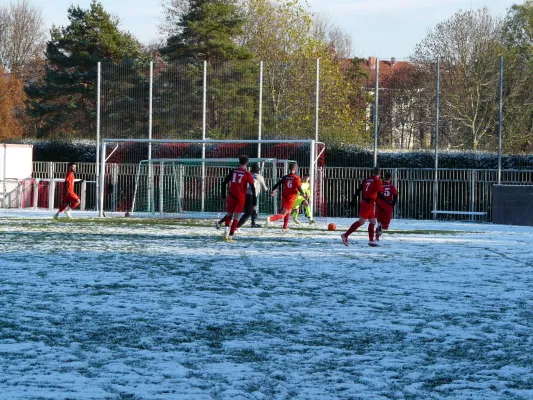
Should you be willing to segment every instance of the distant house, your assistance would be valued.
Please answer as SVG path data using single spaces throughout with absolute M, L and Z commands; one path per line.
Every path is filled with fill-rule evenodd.
M 399 61 L 393 57 L 389 60 L 379 60 L 380 87 L 384 88 L 388 87 L 385 84 L 390 80 L 393 75 L 406 70 L 411 72 L 413 68 L 413 64 L 406 61 Z M 375 73 L 377 62 L 377 57 L 370 57 L 360 63 L 363 70 L 367 73 L 368 77 L 368 84 L 372 86 L 375 85 Z
M 417 78 L 416 69 L 413 63 L 406 61 L 398 61 L 394 57 L 389 60 L 379 60 L 379 101 L 378 138 L 379 146 L 396 149 L 409 149 L 423 147 L 427 145 L 426 131 L 420 121 L 420 97 L 421 89 Z M 377 57 L 370 57 L 361 62 L 360 66 L 367 74 L 367 91 L 373 95 L 375 88 Z M 374 105 L 370 104 L 368 110 L 369 130 L 373 121 Z

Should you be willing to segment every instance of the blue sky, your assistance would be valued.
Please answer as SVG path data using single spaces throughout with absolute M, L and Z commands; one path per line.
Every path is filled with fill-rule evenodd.
M 415 45 L 423 39 L 428 29 L 433 28 L 436 24 L 449 18 L 460 9 L 474 9 L 486 7 L 495 15 L 504 16 L 508 8 L 514 4 L 522 4 L 522 0 L 352 0 L 308 0 L 308 4 L 313 12 L 326 14 L 334 22 L 353 38 L 354 55 L 361 57 L 376 56 L 384 59 L 392 57 L 399 59 L 406 58 L 413 52 Z M 122 29 L 129 31 L 145 44 L 158 38 L 157 28 L 162 18 L 162 10 L 159 0 L 100 0 L 108 12 L 120 16 Z M 33 4 L 41 6 L 46 26 L 67 24 L 66 16 L 69 5 L 75 3 L 86 9 L 89 5 L 91 0 L 30 0 Z M 12 0 L 0 0 L 0 4 L 9 4 Z

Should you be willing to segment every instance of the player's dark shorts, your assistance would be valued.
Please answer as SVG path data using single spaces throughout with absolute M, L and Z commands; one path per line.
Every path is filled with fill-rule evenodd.
M 359 217 L 362 218 L 366 219 L 370 219 L 375 218 L 374 203 L 372 200 L 368 201 L 364 199 L 360 202 L 360 204 Z
M 254 213 L 254 196 L 251 194 L 247 194 L 246 196 L 244 210 L 245 213 L 251 215 Z
M 227 199 L 227 213 L 242 213 L 245 205 L 245 201 L 246 197 L 238 198 L 233 196 L 230 193 Z
M 391 205 L 381 202 L 378 201 L 376 204 L 375 214 L 377 221 L 381 223 L 383 229 L 388 229 L 390 222 L 392 218 L 393 211 L 393 207 Z

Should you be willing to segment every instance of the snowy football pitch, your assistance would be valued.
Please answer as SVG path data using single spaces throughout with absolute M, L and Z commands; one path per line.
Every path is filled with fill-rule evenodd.
M 224 243 L 210 220 L 97 219 L 74 213 L 77 219 L 55 221 L 47 214 L 1 211 L 0 222 L 0 399 L 532 399 L 533 391 L 533 228 L 481 224 L 394 220 L 379 249 L 367 246 L 366 228 L 350 236 L 350 246 L 345 248 L 338 235 L 353 221 L 336 219 L 338 232 L 326 232 L 324 224 L 281 232 L 279 224 L 263 229 L 244 229 L 235 243 Z

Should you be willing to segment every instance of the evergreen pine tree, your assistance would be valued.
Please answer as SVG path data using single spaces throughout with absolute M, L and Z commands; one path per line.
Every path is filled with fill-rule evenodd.
M 155 129 L 165 137 L 172 137 L 187 132 L 187 137 L 198 139 L 201 131 L 202 111 L 203 60 L 208 61 L 207 125 L 208 137 L 230 139 L 244 138 L 256 131 L 258 92 L 257 86 L 258 68 L 257 63 L 252 63 L 252 55 L 248 48 L 239 45 L 238 40 L 243 35 L 244 15 L 236 0 L 190 0 L 187 11 L 182 14 L 176 22 L 178 33 L 168 38 L 166 46 L 159 50 L 169 64 L 158 78 L 169 83 L 156 96 L 176 98 L 172 105 L 154 117 Z M 173 115 L 182 116 L 176 120 Z
M 147 58 L 143 55 L 139 42 L 128 33 L 120 31 L 118 27 L 119 21 L 106 12 L 100 2 L 93 0 L 88 11 L 77 6 L 71 6 L 68 11 L 69 26 L 63 27 L 52 26 L 50 40 L 47 44 L 46 53 L 46 71 L 43 80 L 31 84 L 26 91 L 31 100 L 29 106 L 30 113 L 40 121 L 38 137 L 92 137 L 95 128 L 96 108 L 97 63 L 103 61 L 118 61 L 130 58 Z

